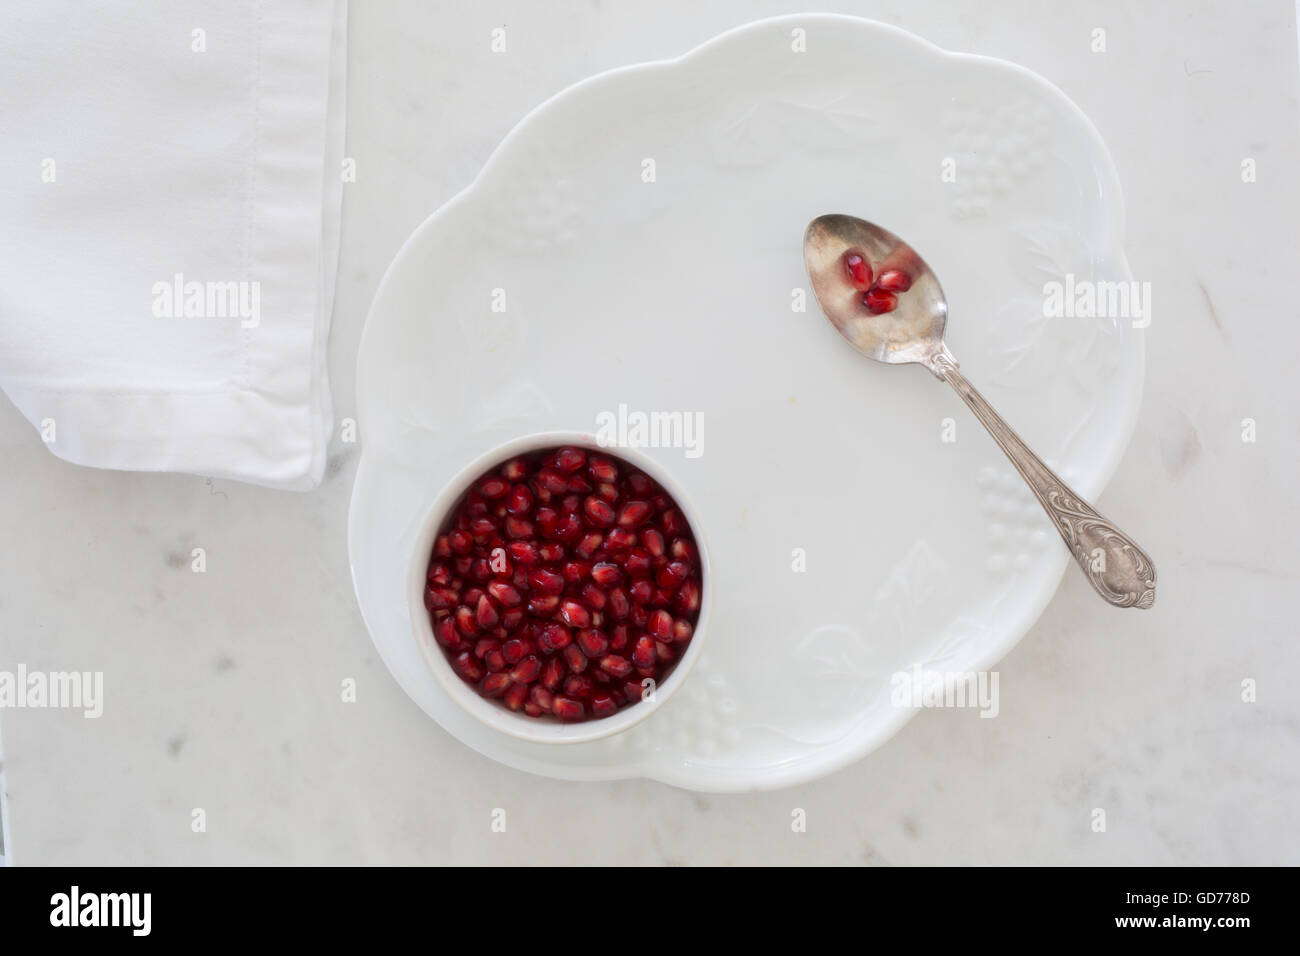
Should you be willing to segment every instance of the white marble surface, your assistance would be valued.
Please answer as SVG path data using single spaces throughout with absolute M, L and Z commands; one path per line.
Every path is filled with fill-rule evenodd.
M 1220 4 L 969 5 L 902 1 L 829 6 L 899 24 L 945 47 L 1017 60 L 1056 83 L 1090 115 L 1111 147 L 1126 191 L 1134 276 L 1152 283 L 1155 304 L 1142 415 L 1129 453 L 1099 507 L 1124 516 L 1161 568 L 1161 598 L 1151 613 L 1109 612 L 1073 573 L 1036 626 L 1001 665 L 1001 715 L 987 721 L 966 710 L 924 712 L 879 751 L 846 771 L 802 788 L 750 796 L 701 796 L 642 781 L 585 786 L 533 778 L 494 764 L 451 740 L 399 691 L 374 653 L 355 607 L 347 563 L 344 522 L 357 446 L 335 441 L 324 488 L 301 496 L 182 476 L 106 473 L 57 462 L 12 407 L 0 403 L 0 526 L 10 546 L 0 558 L 0 668 L 103 670 L 107 689 L 102 719 L 51 709 L 2 711 L 9 820 L 5 852 L 15 864 L 106 863 L 1300 863 L 1300 832 L 1292 815 L 1300 792 L 1300 705 L 1290 683 L 1300 658 L 1288 593 L 1297 583 L 1297 384 L 1289 369 L 1300 346 L 1300 317 L 1288 289 L 1299 254 L 1296 9 L 1287 2 L 1247 3 L 1225 17 Z M 339 418 L 353 413 L 353 358 L 366 307 L 391 256 L 425 215 L 464 186 L 515 120 L 551 93 L 600 69 L 678 54 L 734 24 L 792 9 L 776 2 L 516 3 L 354 3 L 350 15 L 349 149 L 359 176 L 348 188 L 330 366 Z M 489 30 L 506 25 L 509 53 L 489 52 Z M 206 548 L 208 572 L 190 572 L 190 548 Z M 1257 160 L 1258 182 L 1241 183 L 1242 158 Z M 1108 53 L 1090 52 L 1095 27 L 1106 29 Z M 340 681 L 357 680 L 357 702 L 340 701 Z M 807 811 L 807 833 L 791 832 L 792 809 Z M 1244 678 L 1257 680 L 1258 702 L 1241 702 Z M 1095 807 L 1108 811 L 1104 835 L 1089 828 Z M 1257 421 L 1258 441 L 1242 442 L 1242 418 Z M 192 809 L 206 810 L 207 832 L 191 832 Z M 507 832 L 492 832 L 493 809 L 507 810 Z

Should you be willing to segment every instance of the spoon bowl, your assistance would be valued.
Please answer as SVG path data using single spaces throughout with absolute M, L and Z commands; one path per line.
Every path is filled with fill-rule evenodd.
M 856 350 L 874 360 L 890 364 L 918 363 L 931 367 L 935 357 L 944 351 L 943 338 L 947 320 L 947 302 L 937 277 L 915 250 L 890 231 L 856 217 L 832 213 L 815 218 L 807 227 L 804 243 L 805 262 L 817 300 L 832 323 Z M 853 283 L 844 266 L 845 257 L 856 251 L 873 264 L 876 276 L 895 268 L 911 277 L 911 287 L 899 296 L 896 310 L 874 315 L 863 302 L 864 291 Z
M 1154 604 L 1156 573 L 1150 558 L 1135 542 L 1071 489 L 1040 459 L 970 383 L 943 342 L 949 306 L 936 276 L 914 249 L 892 232 L 859 218 L 841 214 L 820 215 L 809 224 L 804 237 L 804 255 L 813 290 L 823 312 L 850 345 L 861 354 L 885 364 L 921 364 L 954 389 L 989 432 L 1030 487 L 1096 592 L 1115 607 L 1149 608 Z

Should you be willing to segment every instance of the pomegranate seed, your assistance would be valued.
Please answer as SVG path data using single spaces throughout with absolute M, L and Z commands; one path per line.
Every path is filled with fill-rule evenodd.
M 623 691 L 628 702 L 635 703 L 641 700 L 645 689 L 639 681 L 628 681 L 623 686 Z
M 846 270 L 850 280 L 861 290 L 865 290 L 871 285 L 873 276 L 871 267 L 862 254 L 855 252 L 851 252 L 846 254 L 844 259 Z
M 596 492 L 601 498 L 612 504 L 617 502 L 620 496 L 616 485 L 611 482 L 604 482 L 597 486 Z
M 450 548 L 453 553 L 461 555 L 468 554 L 473 546 L 473 542 L 470 536 L 460 529 L 449 532 L 448 539 Z
M 564 577 L 546 568 L 537 568 L 530 575 L 530 583 L 534 592 L 544 594 L 557 595 L 563 592 L 564 586 Z
M 876 282 L 877 288 L 892 293 L 902 293 L 908 291 L 912 284 L 912 276 L 903 270 L 891 269 L 881 273 Z
M 559 685 L 564 675 L 564 668 L 560 657 L 552 657 L 547 663 L 544 668 L 541 680 L 542 685 L 547 689 L 553 692 Z
M 525 639 L 513 638 L 502 644 L 502 653 L 506 661 L 511 664 L 515 664 L 527 657 L 531 652 L 531 644 Z
M 563 688 L 565 694 L 571 697 L 582 698 L 588 697 L 594 688 L 591 680 L 584 676 L 576 674 L 567 678 L 564 683 Z
M 641 540 L 647 552 L 653 557 L 657 557 L 662 556 L 665 552 L 665 540 L 663 536 L 657 529 L 651 528 L 646 528 L 641 533 Z
M 485 593 L 482 588 L 476 587 L 471 587 L 463 594 L 463 603 L 467 606 L 476 606 L 478 601 Z
M 634 533 L 630 530 L 620 527 L 610 531 L 605 540 L 606 548 L 612 552 L 620 552 L 628 549 L 635 545 L 637 539 Z
M 541 560 L 551 563 L 555 563 L 563 560 L 566 555 L 566 550 L 563 545 L 556 543 L 546 543 L 538 546 L 538 552 Z
M 464 651 L 452 658 L 453 668 L 462 679 L 471 683 L 477 683 L 483 676 L 484 671 L 478 660 L 468 651 Z
M 587 667 L 588 659 L 581 649 L 575 644 L 571 644 L 562 651 L 564 659 L 570 670 L 575 673 L 581 672 Z
M 640 496 L 644 496 L 652 493 L 656 487 L 654 482 L 646 475 L 640 472 L 634 472 L 629 474 L 626 480 L 628 490 L 633 494 Z
M 511 481 L 518 481 L 526 476 L 529 470 L 527 462 L 521 458 L 516 458 L 505 464 L 502 468 L 502 476 Z
M 648 628 L 651 634 L 660 639 L 671 639 L 672 629 L 672 616 L 668 611 L 660 609 L 651 614 L 649 619 Z
M 558 613 L 561 620 L 572 627 L 579 628 L 585 628 L 591 624 L 591 616 L 589 610 L 581 604 L 572 600 L 562 601 Z
M 554 461 L 556 468 L 565 473 L 571 473 L 580 469 L 586 462 L 586 454 L 578 448 L 567 447 L 560 450 L 556 455 Z
M 863 303 L 869 312 L 876 315 L 883 314 L 893 311 L 897 305 L 897 296 L 893 293 L 872 287 L 863 297 Z
M 631 601 L 626 591 L 616 588 L 609 593 L 608 607 L 611 615 L 615 620 L 625 620 L 631 612 Z
M 583 503 L 584 511 L 589 521 L 600 527 L 607 527 L 615 521 L 615 512 L 612 506 L 602 498 L 590 495 Z
M 622 651 L 628 648 L 631 643 L 631 638 L 629 628 L 625 625 L 618 625 L 613 629 L 610 644 L 611 649 L 615 651 Z
M 649 635 L 639 638 L 634 648 L 632 658 L 633 662 L 638 669 L 652 668 L 657 660 L 655 642 Z
M 511 585 L 502 581 L 491 581 L 486 587 L 488 594 L 498 603 L 506 607 L 514 607 L 520 604 L 523 600 L 519 591 Z
M 679 618 L 674 621 L 672 631 L 672 639 L 677 643 L 685 643 L 689 641 L 693 634 L 694 629 L 692 624 L 684 618 Z
M 654 585 L 647 577 L 636 581 L 631 585 L 630 592 L 632 600 L 638 604 L 643 605 L 649 603 L 653 595 Z
M 698 552 L 695 545 L 691 540 L 684 538 L 678 538 L 673 540 L 669 550 L 671 557 L 675 560 L 684 562 L 689 565 L 694 566 L 698 561 Z
M 526 566 L 533 566 L 539 559 L 538 548 L 530 541 L 514 541 L 506 546 L 506 550 L 517 563 Z
M 533 506 L 534 498 L 533 493 L 526 484 L 516 484 L 511 489 L 506 504 L 507 511 L 512 515 L 519 517 L 527 514 Z
M 558 695 L 554 697 L 553 710 L 554 715 L 563 720 L 574 721 L 581 720 L 585 714 L 583 702 L 567 697 Z
M 505 694 L 503 699 L 506 706 L 513 711 L 519 711 L 524 705 L 529 692 L 528 685 L 516 683 L 511 685 Z
M 478 486 L 478 492 L 484 499 L 493 500 L 499 498 L 506 494 L 509 487 L 508 483 L 499 477 L 493 476 L 489 476 L 481 481 Z
M 500 649 L 493 649 L 486 654 L 483 658 L 484 665 L 492 672 L 504 671 L 507 667 L 507 663 Z
M 457 628 L 467 637 L 473 636 L 478 629 L 474 613 L 469 607 L 462 605 L 455 610 L 454 614 Z
M 432 585 L 443 586 L 450 584 L 453 578 L 451 569 L 445 562 L 435 561 L 428 566 L 426 577 L 427 583 Z
M 549 538 L 556 538 L 555 532 L 560 519 L 560 513 L 553 508 L 545 506 L 537 509 L 534 515 L 537 524 L 543 535 Z
M 586 559 L 591 559 L 600 547 L 603 541 L 603 535 L 598 532 L 591 532 L 582 538 L 574 548 L 574 553 L 580 557 Z
M 618 655 L 607 655 L 600 660 L 599 665 L 602 670 L 614 677 L 623 677 L 632 671 L 632 663 L 625 657 Z
M 655 642 L 656 659 L 661 663 L 668 663 L 675 659 L 676 654 L 671 646 L 662 642 Z
M 539 633 L 537 639 L 538 645 L 544 652 L 553 653 L 561 650 L 571 643 L 572 636 L 569 630 L 562 625 L 553 622 L 545 625 Z
M 606 694 L 597 694 L 592 697 L 590 703 L 593 716 L 598 718 L 608 716 L 616 712 L 618 708 L 618 704 L 612 695 Z
M 671 592 L 686 580 L 691 570 L 686 563 L 679 561 L 674 561 L 660 569 L 656 577 L 656 582 L 659 587 Z
M 481 692 L 484 697 L 497 697 L 502 696 L 511 684 L 509 673 L 500 673 L 489 673 L 482 681 Z
M 593 583 L 589 583 L 582 588 L 579 596 L 588 608 L 593 611 L 598 611 L 603 609 L 607 602 L 607 597 L 606 593 Z
M 574 474 L 569 477 L 567 484 L 567 491 L 583 495 L 588 493 L 593 489 L 591 484 L 582 474 Z
M 554 613 L 559 605 L 559 595 L 535 595 L 530 597 L 527 606 L 528 611 L 536 617 L 547 617 Z
M 605 654 L 609 647 L 609 640 L 599 629 L 589 628 L 579 631 L 576 638 L 578 646 L 586 657 L 593 658 L 599 658 Z
M 486 594 L 479 599 L 475 613 L 476 622 L 480 628 L 487 629 L 495 626 L 501 618 L 494 605 L 489 600 Z
M 607 483 L 616 481 L 618 474 L 618 469 L 612 459 L 604 456 L 592 455 L 589 460 L 589 472 L 592 478 L 598 482 Z
M 664 533 L 670 537 L 679 535 L 686 530 L 686 522 L 680 510 L 672 507 L 663 512 L 660 518 L 660 523 Z
M 530 701 L 525 704 L 523 709 L 525 714 L 533 718 L 541 717 L 544 713 L 542 709 Z
M 580 582 L 589 575 L 592 567 L 589 563 L 581 561 L 569 561 L 564 564 L 562 568 L 562 573 L 565 580 L 571 584 L 576 584 Z
M 449 609 L 455 605 L 459 597 L 456 591 L 446 587 L 434 587 L 426 586 L 424 593 L 424 603 L 427 610 L 432 611 Z
M 510 679 L 525 685 L 535 681 L 540 674 L 543 666 L 540 658 L 534 655 L 530 655 L 517 663 L 510 673 Z
M 507 633 L 517 630 L 523 620 L 524 612 L 522 608 L 515 608 L 506 611 L 501 614 L 500 627 L 504 629 Z
M 562 494 L 567 491 L 568 480 L 565 476 L 550 468 L 543 468 L 538 474 L 536 480 L 539 486 L 554 495 Z
M 652 559 L 650 553 L 643 549 L 635 548 L 628 555 L 625 561 L 625 567 L 629 575 L 633 577 L 644 577 L 650 574 L 652 566 Z
M 457 649 L 462 643 L 458 632 L 455 627 L 454 621 L 451 615 L 438 620 L 434 626 L 435 636 L 439 643 L 450 649 Z
M 560 500 L 560 509 L 562 513 L 576 513 L 582 505 L 583 500 L 581 496 L 576 494 L 569 494 Z
M 449 557 L 452 553 L 449 541 L 449 536 L 445 534 L 438 536 L 435 541 L 434 554 L 436 557 L 443 558 Z
M 618 515 L 618 523 L 621 528 L 633 528 L 644 522 L 651 513 L 651 503 L 641 500 L 632 500 L 625 503 Z
M 543 712 L 550 712 L 553 705 L 553 696 L 552 692 L 542 685 L 538 684 L 531 687 L 529 694 L 529 700 Z
M 574 513 L 563 514 L 555 526 L 554 535 L 558 540 L 568 543 L 572 543 L 580 537 L 584 530 L 580 518 Z
M 618 566 L 610 562 L 598 562 L 592 566 L 591 575 L 593 581 L 603 587 L 608 587 L 619 583 L 622 579 L 622 572 Z
M 700 604 L 700 584 L 694 579 L 687 579 L 677 591 L 674 600 L 674 606 L 678 613 L 684 615 L 691 615 L 698 611 Z

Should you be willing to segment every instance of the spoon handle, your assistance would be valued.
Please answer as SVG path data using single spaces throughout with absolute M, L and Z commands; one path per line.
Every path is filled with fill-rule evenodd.
M 1155 598 L 1156 571 L 1150 558 L 1130 537 L 1105 518 L 1067 485 L 1032 451 L 959 370 L 956 363 L 946 351 L 931 359 L 933 373 L 953 387 L 1003 450 L 1035 494 L 1093 587 L 1107 602 L 1117 607 L 1151 608 Z

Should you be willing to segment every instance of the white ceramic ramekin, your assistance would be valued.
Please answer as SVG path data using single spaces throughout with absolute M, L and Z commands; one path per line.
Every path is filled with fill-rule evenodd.
M 407 595 L 412 632 L 425 660 L 442 690 L 468 713 L 495 730 L 523 740 L 551 744 L 588 742 L 617 734 L 641 723 L 667 702 L 686 681 L 703 648 L 712 600 L 712 582 L 707 545 L 702 535 L 702 525 L 688 496 L 661 466 L 632 448 L 601 447 L 591 433 L 547 432 L 524 436 L 489 450 L 463 467 L 436 496 L 421 522 L 409 563 Z M 434 635 L 430 616 L 422 600 L 434 540 L 449 515 L 479 476 L 514 457 L 563 444 L 594 450 L 625 460 L 657 481 L 678 504 L 689 524 L 698 547 L 701 575 L 701 606 L 692 639 L 676 666 L 653 691 L 653 697 L 624 707 L 611 716 L 566 724 L 550 717 L 535 718 L 511 711 L 498 701 L 482 697 L 456 674 Z

